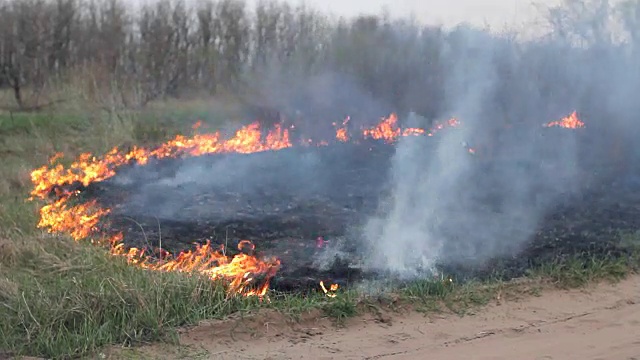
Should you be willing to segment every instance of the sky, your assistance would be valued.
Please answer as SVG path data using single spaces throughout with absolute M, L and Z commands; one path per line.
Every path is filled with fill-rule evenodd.
M 463 22 L 467 22 L 479 26 L 489 25 L 491 29 L 500 29 L 506 26 L 520 28 L 532 22 L 539 15 L 534 4 L 546 7 L 558 4 L 563 0 L 284 0 L 294 5 L 299 4 L 303 2 L 313 8 L 340 16 L 356 16 L 362 14 L 380 14 L 385 6 L 393 17 L 402 17 L 413 16 L 417 20 L 423 23 L 451 27 Z M 154 0 L 124 0 L 130 4 L 137 5 L 152 2 Z M 256 4 L 258 0 L 245 0 L 250 7 Z M 186 0 L 187 3 L 194 3 L 199 0 Z
M 304 0 L 305 3 L 317 9 L 333 13 L 337 15 L 352 16 L 363 14 L 379 14 L 385 6 L 392 16 L 413 16 L 418 21 L 429 24 L 443 25 L 447 27 L 453 26 L 463 22 L 467 22 L 479 26 L 489 25 L 492 29 L 508 26 L 521 27 L 534 21 L 540 14 L 536 10 L 536 5 L 541 5 L 546 7 L 559 4 L 562 0 Z M 302 0 L 288 0 L 295 5 Z M 255 3 L 257 0 L 251 0 L 247 3 Z

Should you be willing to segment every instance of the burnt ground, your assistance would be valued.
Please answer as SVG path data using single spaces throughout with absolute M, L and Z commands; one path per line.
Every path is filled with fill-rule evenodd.
M 172 252 L 193 248 L 193 242 L 224 244 L 231 250 L 242 239 L 253 240 L 259 253 L 277 255 L 282 261 L 282 268 L 272 282 L 272 287 L 283 290 L 315 288 L 319 280 L 331 280 L 342 284 L 378 275 L 357 267 L 364 252 L 358 237 L 359 229 L 367 218 L 378 211 L 380 202 L 388 193 L 387 178 L 394 147 L 380 142 L 370 141 L 358 144 L 339 143 L 324 147 L 292 148 L 279 151 L 250 154 L 222 154 L 180 159 L 165 159 L 142 166 L 133 165 L 119 170 L 116 176 L 104 182 L 93 184 L 82 192 L 85 197 L 97 198 L 101 204 L 114 210 L 108 220 L 108 227 L 115 231 L 124 231 L 126 245 L 162 247 Z M 500 274 L 505 279 L 521 276 L 530 267 L 560 258 L 579 255 L 616 256 L 625 252 L 620 233 L 636 231 L 640 224 L 640 196 L 632 182 L 634 174 L 617 177 L 601 161 L 596 172 L 593 164 L 582 166 L 579 186 L 558 196 L 522 249 L 478 264 L 441 263 L 443 269 L 461 278 L 480 278 Z M 471 155 L 477 174 L 490 173 L 497 165 L 478 156 Z M 424 150 L 427 155 L 434 144 L 433 139 L 425 139 Z M 499 196 L 493 198 L 490 191 L 482 203 L 502 201 Z M 320 248 L 316 245 L 319 235 L 328 241 Z M 522 163 L 517 166 L 535 169 L 536 163 Z

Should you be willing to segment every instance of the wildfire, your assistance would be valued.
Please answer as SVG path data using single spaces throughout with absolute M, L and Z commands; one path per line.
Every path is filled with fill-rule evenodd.
M 550 122 L 542 125 L 545 127 L 559 127 L 573 129 L 580 128 L 584 128 L 586 124 L 580 120 L 576 111 L 568 116 L 561 119 L 561 120 Z
M 223 141 L 220 133 L 206 134 L 196 134 L 191 137 L 179 135 L 155 149 L 134 148 L 125 154 L 115 147 L 100 159 L 89 153 L 80 154 L 79 158 L 67 167 L 57 162 L 64 156 L 58 152 L 49 161 L 50 165 L 35 170 L 30 174 L 34 186 L 30 197 L 48 200 L 51 195 L 55 195 L 55 200 L 49 202 L 40 209 L 40 220 L 37 227 L 46 229 L 51 233 L 67 233 L 77 241 L 100 234 L 99 224 L 103 217 L 110 213 L 110 209 L 100 208 L 95 200 L 74 205 L 79 191 L 66 191 L 64 187 L 78 183 L 85 186 L 114 176 L 118 167 L 130 163 L 145 164 L 152 158 L 191 156 L 225 152 L 249 153 L 262 151 L 283 149 L 292 146 L 287 130 L 277 126 L 263 139 L 259 124 L 255 123 L 242 128 L 230 139 Z M 220 249 L 214 249 L 208 244 L 199 246 L 194 250 L 173 256 L 167 253 L 160 259 L 137 248 L 126 250 L 122 241 L 122 235 L 118 234 L 109 239 L 112 254 L 126 257 L 130 264 L 153 270 L 164 271 L 196 272 L 214 279 L 227 280 L 230 293 L 237 293 L 245 295 L 264 295 L 268 288 L 270 280 L 281 265 L 278 259 L 260 259 L 252 255 L 242 254 L 234 256 L 225 256 Z M 193 127 L 196 131 L 202 124 L 198 122 Z
M 102 231 L 101 223 L 104 217 L 110 213 L 110 209 L 101 207 L 95 200 L 82 202 L 78 201 L 79 190 L 68 190 L 78 184 L 85 186 L 107 179 L 115 175 L 118 168 L 128 164 L 146 164 L 152 159 L 172 157 L 197 156 L 216 153 L 249 153 L 282 149 L 292 147 L 288 130 L 278 124 L 264 136 L 258 122 L 239 129 L 232 137 L 225 140 L 220 132 L 205 134 L 194 133 L 191 137 L 179 135 L 154 149 L 148 149 L 135 147 L 128 151 L 122 151 L 116 147 L 101 157 L 97 157 L 89 153 L 84 153 L 66 167 L 60 161 L 64 154 L 58 153 L 49 159 L 49 164 L 32 171 L 31 178 L 34 186 L 30 198 L 43 200 L 47 203 L 41 207 L 38 227 L 53 233 L 65 233 L 78 241 L 90 238 L 103 238 L 107 241 L 92 240 L 96 244 L 108 244 L 111 255 L 125 257 L 129 264 L 150 270 L 198 273 L 212 279 L 225 281 L 230 294 L 255 295 L 262 297 L 268 289 L 270 281 L 280 267 L 280 260 L 273 258 L 262 258 L 254 254 L 255 246 L 247 241 L 242 241 L 237 248 L 242 252 L 234 256 L 226 255 L 225 249 L 212 247 L 210 243 L 196 245 L 195 249 L 174 255 L 160 249 L 160 254 L 148 253 L 143 249 L 125 247 L 122 234 L 108 235 Z M 413 128 L 400 129 L 396 115 L 392 114 L 374 127 L 361 130 L 360 138 L 380 139 L 390 144 L 402 136 L 432 135 L 446 127 L 460 126 L 459 120 L 451 119 L 442 123 L 436 123 L 431 129 Z M 552 122 L 546 126 L 583 127 L 575 112 L 559 122 Z M 357 140 L 347 131 L 348 116 L 336 130 L 336 140 L 344 142 Z M 333 297 L 338 285 L 333 283 L 328 290 L 321 281 L 320 286 L 327 296 Z M 202 122 L 197 122 L 193 127 L 194 132 L 202 128 Z M 316 146 L 328 145 L 328 141 L 319 141 Z M 323 247 L 325 242 L 321 237 L 317 247 Z M 315 142 L 304 140 L 306 146 Z

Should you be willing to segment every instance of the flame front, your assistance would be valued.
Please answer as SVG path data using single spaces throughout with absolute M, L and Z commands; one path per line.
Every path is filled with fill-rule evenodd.
M 292 146 L 287 130 L 277 126 L 262 139 L 262 133 L 258 124 L 254 123 L 238 130 L 232 138 L 222 142 L 220 133 L 208 134 L 196 134 L 192 137 L 178 136 L 153 150 L 135 148 L 126 153 L 122 153 L 116 147 L 99 159 L 89 153 L 80 154 L 79 158 L 66 168 L 57 162 L 63 157 L 59 152 L 50 159 L 50 165 L 35 170 L 30 174 L 34 186 L 30 197 L 48 201 L 53 194 L 54 199 L 41 207 L 38 227 L 47 229 L 51 233 L 67 233 L 77 241 L 101 234 L 99 225 L 104 216 L 110 213 L 110 209 L 101 208 L 94 199 L 84 203 L 74 204 L 80 191 L 67 191 L 64 187 L 79 183 L 84 186 L 113 177 L 118 167 L 134 162 L 143 165 L 153 158 L 159 158 L 186 156 L 197 156 L 206 154 L 227 152 L 248 153 L 271 150 L 278 150 Z M 122 234 L 117 234 L 108 240 L 113 255 L 124 256 L 130 264 L 152 270 L 163 271 L 196 272 L 216 280 L 224 280 L 228 283 L 229 293 L 264 296 L 269 286 L 269 282 L 279 268 L 281 262 L 277 259 L 260 259 L 252 255 L 242 254 L 234 256 L 225 256 L 221 250 L 212 248 L 210 244 L 197 246 L 195 250 L 181 253 L 175 256 L 165 252 L 160 259 L 137 248 L 125 249 Z M 201 126 L 199 122 L 194 125 L 194 131 Z
M 242 253 L 232 257 L 226 256 L 223 251 L 225 247 L 215 248 L 208 241 L 205 245 L 197 244 L 194 250 L 182 252 L 175 256 L 165 251 L 158 257 L 151 258 L 138 248 L 131 248 L 127 250 L 122 242 L 122 235 L 117 235 L 112 242 L 111 254 L 125 257 L 129 263 L 150 270 L 166 272 L 176 272 L 195 273 L 206 276 L 212 280 L 222 280 L 226 282 L 230 294 L 256 295 L 261 297 L 265 295 L 269 286 L 269 281 L 276 273 L 280 266 L 280 260 L 276 258 L 259 259 L 254 256 Z M 253 249 L 255 245 L 244 239 L 238 246 L 239 251 L 248 245 Z
M 274 130 L 268 133 L 265 142 L 261 140 L 262 134 L 258 122 L 239 129 L 233 137 L 225 141 L 221 141 L 221 134 L 217 132 L 212 134 L 197 134 L 191 137 L 180 135 L 153 150 L 149 150 L 136 147 L 124 154 L 116 147 L 99 159 L 89 153 L 83 153 L 67 169 L 61 164 L 54 165 L 63 155 L 59 153 L 54 155 L 50 160 L 50 166 L 46 165 L 31 172 L 31 179 L 34 185 L 31 196 L 45 199 L 54 190 L 65 185 L 79 183 L 85 186 L 114 176 L 118 167 L 134 162 L 143 165 L 147 163 L 150 158 L 159 158 L 186 156 L 198 156 L 208 154 L 229 152 L 250 153 L 271 150 L 278 150 L 292 146 L 289 137 L 288 130 L 277 125 Z M 200 126 L 196 123 L 196 129 Z
M 394 113 L 380 122 L 377 126 L 363 130 L 363 137 L 379 140 L 382 140 L 388 143 L 394 143 L 399 137 L 426 135 L 427 136 L 432 136 L 437 132 L 447 127 L 457 127 L 462 124 L 455 118 L 450 119 L 445 122 L 437 122 L 428 130 L 420 128 L 406 128 L 402 129 L 397 125 L 398 119 L 396 114 Z
M 580 120 L 576 111 L 573 112 L 573 113 L 566 117 L 560 120 L 547 123 L 542 126 L 546 127 L 559 127 L 571 129 L 584 128 L 586 124 Z
M 99 238 L 106 239 L 112 255 L 125 257 L 129 264 L 154 271 L 199 273 L 212 279 L 225 281 L 230 294 L 255 295 L 263 296 L 268 289 L 270 281 L 279 269 L 281 260 L 274 258 L 260 258 L 253 255 L 254 245 L 246 240 L 239 244 L 240 254 L 233 256 L 226 255 L 223 248 L 213 248 L 210 243 L 196 245 L 195 249 L 174 255 L 160 249 L 159 254 L 147 253 L 142 249 L 125 247 L 122 233 L 108 236 L 101 226 L 101 221 L 112 210 L 100 207 L 96 200 L 76 204 L 80 191 L 68 189 L 78 184 L 85 186 L 113 177 L 120 166 L 134 163 L 145 165 L 153 158 L 158 159 L 170 157 L 195 156 L 217 153 L 249 153 L 282 149 L 291 147 L 288 130 L 277 124 L 264 138 L 258 122 L 239 129 L 232 138 L 225 140 L 219 132 L 208 134 L 195 134 L 190 137 L 179 135 L 154 149 L 134 148 L 126 153 L 114 148 L 100 158 L 88 153 L 83 153 L 67 167 L 58 162 L 64 157 L 62 153 L 55 154 L 48 164 L 31 172 L 31 179 L 34 185 L 30 198 L 43 200 L 47 203 L 41 207 L 38 227 L 46 229 L 51 233 L 66 233 L 78 241 L 89 238 L 96 244 L 105 244 Z M 400 129 L 396 115 L 392 114 L 374 127 L 362 130 L 360 138 L 381 140 L 391 144 L 402 136 L 431 136 L 446 127 L 456 127 L 461 124 L 457 119 L 435 124 L 431 129 L 413 128 Z M 547 124 L 547 126 L 584 127 L 575 112 L 561 121 Z M 347 130 L 348 116 L 336 131 L 336 140 L 344 142 L 357 140 Z M 320 286 L 328 296 L 335 296 L 338 285 L 333 283 L 328 291 L 321 281 Z M 200 129 L 203 123 L 197 122 L 193 127 L 194 131 Z M 319 141 L 318 146 L 328 145 L 328 141 Z M 315 142 L 304 140 L 306 146 Z M 249 247 L 250 253 L 243 253 Z

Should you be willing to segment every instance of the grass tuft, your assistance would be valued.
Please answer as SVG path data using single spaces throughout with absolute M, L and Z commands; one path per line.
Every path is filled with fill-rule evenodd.
M 530 271 L 530 275 L 541 278 L 547 279 L 560 288 L 569 288 L 580 287 L 597 280 L 608 280 L 617 281 L 627 276 L 629 272 L 636 271 L 638 263 L 638 257 L 634 255 L 627 257 L 604 257 L 585 254 L 581 256 L 576 256 L 550 263 Z
M 342 293 L 338 296 L 329 299 L 322 307 L 322 309 L 327 316 L 336 320 L 338 324 L 343 323 L 346 319 L 354 316 L 358 314 L 358 306 L 359 302 L 357 299 L 356 294 L 352 291 Z

